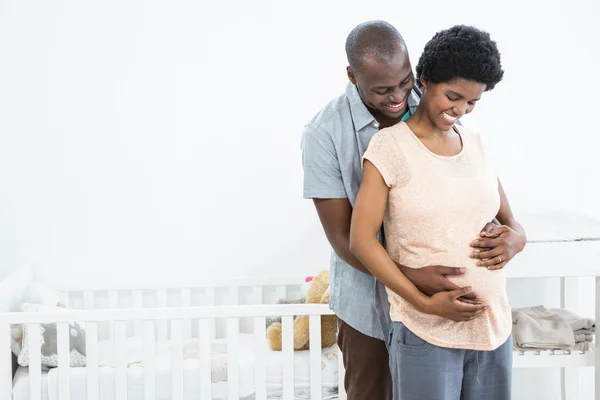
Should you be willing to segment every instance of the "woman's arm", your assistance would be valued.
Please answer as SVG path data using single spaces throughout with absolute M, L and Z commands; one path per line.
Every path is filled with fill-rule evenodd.
M 513 258 L 524 249 L 527 241 L 525 230 L 515 219 L 506 195 L 499 179 L 498 181 L 498 187 L 501 204 L 496 218 L 502 225 L 492 229 L 483 237 L 475 240 L 471 245 L 474 249 L 471 257 L 481 260 L 476 265 L 493 270 L 502 268 Z
M 466 304 L 456 299 L 470 292 L 472 288 L 461 288 L 456 290 L 438 293 L 430 297 L 420 292 L 415 286 L 400 270 L 377 239 L 377 234 L 382 224 L 388 198 L 389 190 L 379 171 L 368 159 L 364 163 L 362 182 L 357 195 L 352 216 L 350 236 L 350 249 L 367 269 L 386 286 L 417 308 L 421 312 L 438 315 L 456 321 L 475 319 L 488 307 L 482 304 Z

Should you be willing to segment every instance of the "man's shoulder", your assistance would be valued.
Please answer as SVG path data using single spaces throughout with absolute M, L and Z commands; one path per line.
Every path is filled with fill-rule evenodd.
M 335 127 L 340 124 L 341 120 L 351 116 L 349 102 L 346 94 L 343 93 L 329 101 L 326 105 L 319 110 L 307 124 L 306 127 L 312 131 L 332 134 L 335 130 Z

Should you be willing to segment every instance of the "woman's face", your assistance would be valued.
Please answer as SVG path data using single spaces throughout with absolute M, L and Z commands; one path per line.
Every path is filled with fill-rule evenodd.
M 480 99 L 486 88 L 485 84 L 458 78 L 452 81 L 439 83 L 434 83 L 428 82 L 421 77 L 421 82 L 425 90 L 422 101 L 422 103 L 425 107 L 425 111 L 432 123 L 440 130 L 445 131 L 451 129 L 458 119 L 464 115 L 472 112 L 478 100 Z

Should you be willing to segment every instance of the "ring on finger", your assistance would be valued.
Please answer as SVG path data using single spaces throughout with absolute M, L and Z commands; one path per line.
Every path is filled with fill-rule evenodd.
M 502 261 L 501 257 L 499 256 L 501 255 L 497 255 L 499 262 L 497 263 L 501 263 Z

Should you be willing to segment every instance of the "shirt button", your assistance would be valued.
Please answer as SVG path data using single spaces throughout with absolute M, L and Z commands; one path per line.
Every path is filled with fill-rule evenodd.
M 374 122 L 373 124 L 375 128 L 379 128 L 380 124 L 378 122 Z

